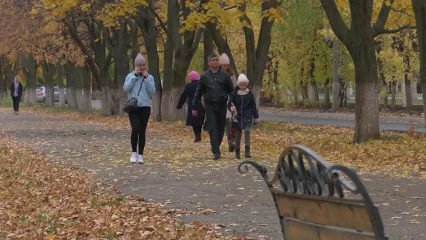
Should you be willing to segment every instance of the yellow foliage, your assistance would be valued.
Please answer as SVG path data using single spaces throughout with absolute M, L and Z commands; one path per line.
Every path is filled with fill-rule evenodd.
M 119 0 L 119 1 L 112 3 L 110 3 L 103 7 L 103 8 L 98 15 L 98 19 L 102 20 L 103 21 L 105 26 L 112 27 L 117 27 L 119 26 L 118 19 L 124 17 L 128 17 L 133 16 L 137 14 L 137 9 L 142 6 L 144 7 L 148 6 L 146 0 Z

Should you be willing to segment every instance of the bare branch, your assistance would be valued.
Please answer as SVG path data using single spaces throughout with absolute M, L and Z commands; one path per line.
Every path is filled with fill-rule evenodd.
M 394 29 L 386 29 L 384 28 L 380 29 L 376 29 L 375 34 L 375 36 L 382 34 L 387 34 L 396 33 L 402 31 L 406 29 L 416 29 L 416 26 L 405 25 L 398 28 Z
M 373 37 L 377 36 L 379 33 L 379 32 L 383 31 L 391 9 L 392 3 L 393 5 L 394 0 L 389 0 L 389 5 L 386 4 L 387 1 L 383 1 L 383 3 L 379 13 L 379 15 L 373 27 L 372 26 L 372 31 Z

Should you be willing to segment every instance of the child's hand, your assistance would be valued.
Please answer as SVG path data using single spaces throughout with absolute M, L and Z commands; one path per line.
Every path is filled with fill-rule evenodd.
M 231 112 L 234 113 L 235 113 L 236 110 L 234 105 L 233 103 L 230 109 Z

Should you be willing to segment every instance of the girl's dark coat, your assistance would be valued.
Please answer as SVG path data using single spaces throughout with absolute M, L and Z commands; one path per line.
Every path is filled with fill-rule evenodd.
M 259 114 L 257 109 L 254 95 L 251 91 L 245 95 L 238 95 L 239 88 L 237 86 L 230 95 L 230 99 L 228 103 L 228 109 L 230 109 L 233 103 L 237 112 L 236 118 L 239 122 L 233 122 L 233 127 L 239 129 L 243 129 L 247 127 L 251 127 L 252 120 L 259 118 Z
M 186 123 L 187 126 L 200 126 L 204 124 L 205 109 L 202 107 L 201 102 L 195 110 L 199 111 L 198 112 L 198 116 L 193 116 L 192 113 L 193 108 L 192 107 L 192 103 L 195 92 L 198 82 L 199 81 L 190 81 L 185 87 L 184 91 L 181 95 L 178 102 L 177 107 L 179 109 L 181 109 L 188 98 L 188 107 Z

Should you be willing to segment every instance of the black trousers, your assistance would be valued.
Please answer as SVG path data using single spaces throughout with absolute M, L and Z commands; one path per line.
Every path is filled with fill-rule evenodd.
M 138 154 L 139 154 L 143 155 L 146 139 L 146 130 L 149 118 L 151 112 L 151 108 L 149 107 L 138 107 L 138 108 L 129 112 L 129 114 L 128 114 L 132 130 L 131 135 L 131 142 L 132 152 L 136 152 L 137 150 L 137 145 L 139 145 Z
M 220 147 L 225 132 L 226 118 L 226 113 L 227 109 L 226 107 L 226 103 L 206 103 L 206 117 L 208 124 L 208 130 L 210 138 L 211 147 L 211 151 L 215 154 L 216 153 L 220 153 Z
M 18 112 L 19 110 L 20 97 L 16 97 L 12 96 L 13 104 L 13 108 L 15 112 Z

